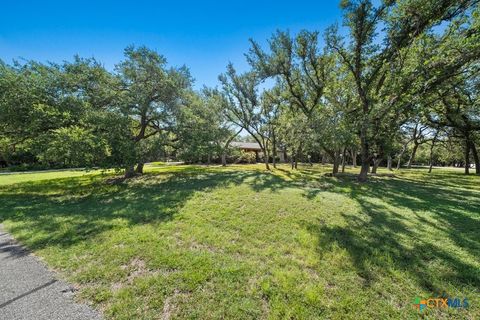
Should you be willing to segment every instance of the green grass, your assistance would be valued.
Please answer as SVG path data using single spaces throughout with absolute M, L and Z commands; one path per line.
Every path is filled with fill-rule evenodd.
M 54 170 L 50 171 L 44 171 L 46 172 L 37 171 L 17 173 L 12 172 L 0 173 L 0 186 L 7 185 L 24 182 L 28 182 L 44 180 L 55 179 L 67 177 L 73 177 L 82 176 L 93 173 L 98 173 L 98 171 L 92 171 L 88 172 L 81 170 Z
M 286 166 L 268 173 L 261 165 L 227 167 L 151 166 L 143 177 L 112 185 L 109 177 L 97 173 L 82 175 L 77 172 L 45 173 L 30 174 L 28 183 L 24 175 L 0 176 L 0 219 L 10 232 L 79 289 L 78 298 L 93 303 L 107 318 L 118 319 L 319 319 L 415 319 L 420 315 L 412 306 L 415 297 L 426 298 L 443 294 L 469 299 L 470 307 L 466 310 L 422 310 L 424 318 L 480 319 L 480 177 L 462 175 L 460 170 L 436 170 L 431 175 L 420 169 L 397 172 L 395 177 L 381 176 L 373 178 L 366 184 L 358 184 L 350 173 L 337 178 L 323 176 L 329 167 L 305 167 L 293 172 Z

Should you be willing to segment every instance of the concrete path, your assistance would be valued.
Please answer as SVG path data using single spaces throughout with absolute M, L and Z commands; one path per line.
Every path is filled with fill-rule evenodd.
M 13 240 L 11 236 L 5 232 L 0 224 L 0 319 L 5 320 L 29 319 L 36 320 L 54 320 L 58 319 L 79 320 L 102 319 L 99 314 L 86 305 L 80 304 L 73 301 L 73 288 L 67 284 L 57 279 L 54 273 L 48 270 L 41 262 Z

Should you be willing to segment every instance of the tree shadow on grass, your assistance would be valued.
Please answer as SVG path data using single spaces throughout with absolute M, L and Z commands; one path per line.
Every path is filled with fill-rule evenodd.
M 438 183 L 431 182 L 427 184 L 411 179 L 396 179 L 389 181 L 382 182 L 379 186 L 381 189 L 381 200 L 397 208 L 411 209 L 421 224 L 427 225 L 443 233 L 453 240 L 457 246 L 469 250 L 473 250 L 480 253 L 480 203 L 479 192 L 469 190 L 452 188 L 442 183 L 442 176 Z M 459 182 L 458 186 L 462 186 Z M 428 211 L 427 215 L 424 213 Z
M 60 179 L 14 185 L 0 191 L 0 221 L 9 220 L 13 222 L 10 231 L 14 234 L 31 249 L 39 249 L 49 246 L 67 247 L 90 239 L 103 232 L 122 226 L 165 222 L 172 219 L 196 192 L 207 192 L 216 188 L 242 184 L 245 180 L 254 181 L 253 188 L 261 189 L 269 185 L 275 188 L 275 182 L 264 178 L 256 172 L 224 172 L 188 171 L 173 174 L 167 173 L 150 174 L 121 183 L 110 185 L 105 182 L 105 177 L 97 176 Z
M 480 252 L 480 206 L 479 191 L 451 189 L 449 185 L 430 183 L 409 179 L 375 179 L 368 184 L 360 185 L 347 181 L 335 181 L 336 191 L 356 200 L 360 209 L 357 213 L 342 213 L 345 220 L 345 226 L 318 224 L 307 225 L 307 229 L 318 237 L 318 253 L 322 256 L 338 247 L 344 249 L 349 255 L 358 275 L 363 278 L 366 286 L 371 285 L 379 275 L 385 275 L 394 270 L 405 272 L 424 289 L 430 292 L 442 293 L 447 282 L 463 287 L 478 288 L 480 284 L 480 271 L 478 267 Z M 462 249 L 469 253 L 469 258 L 465 259 L 456 249 Z M 317 190 L 304 195 L 310 198 L 321 192 Z M 391 208 L 409 210 L 404 215 Z M 456 247 L 443 247 L 451 241 Z M 443 270 L 449 270 L 443 274 L 437 274 Z
M 338 247 L 345 249 L 349 255 L 358 275 L 364 279 L 367 286 L 373 283 L 380 274 L 388 273 L 392 269 L 405 271 L 427 291 L 441 291 L 444 281 L 476 287 L 480 286 L 479 270 L 469 261 L 465 261 L 453 250 L 436 245 L 426 232 L 416 226 L 427 225 L 436 230 L 437 234 L 449 238 L 459 247 L 470 250 L 472 256 L 480 257 L 479 235 L 480 231 L 479 217 L 474 214 L 480 212 L 479 191 L 449 188 L 449 184 L 455 185 L 455 177 L 438 175 L 439 181 L 450 181 L 444 185 L 408 179 L 376 178 L 367 184 L 360 185 L 354 182 L 356 176 L 348 174 L 332 178 L 324 177 L 321 171 L 305 168 L 295 172 L 279 169 L 279 174 L 257 170 L 241 171 L 220 171 L 216 169 L 192 168 L 175 172 L 148 174 L 143 177 L 112 185 L 105 183 L 106 178 L 98 175 L 26 183 L 5 187 L 0 190 L 0 221 L 9 220 L 13 222 L 11 229 L 18 239 L 34 250 L 52 246 L 67 247 L 87 241 L 106 231 L 123 226 L 160 223 L 172 220 L 189 199 L 199 192 L 208 192 L 213 189 L 245 184 L 256 192 L 266 191 L 277 192 L 286 188 L 300 188 L 308 201 L 324 191 L 333 192 L 345 195 L 358 203 L 361 212 L 344 212 L 343 216 L 346 222 L 345 226 L 322 224 L 309 224 L 305 227 L 318 238 L 318 254 L 322 256 Z M 439 262 L 448 267 L 451 272 L 440 277 L 432 271 L 431 262 Z M 413 210 L 407 218 L 388 206 Z

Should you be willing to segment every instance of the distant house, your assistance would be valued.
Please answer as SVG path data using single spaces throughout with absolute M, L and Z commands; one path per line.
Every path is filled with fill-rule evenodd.
M 240 149 L 246 152 L 262 152 L 262 150 L 259 144 L 255 142 L 238 142 L 234 141 L 230 143 L 230 146 L 234 148 Z
M 242 142 L 234 141 L 230 143 L 230 146 L 234 148 L 239 149 L 245 152 L 250 152 L 255 153 L 257 163 L 259 159 L 263 157 L 263 153 L 261 148 L 259 144 L 256 142 Z M 284 152 L 279 151 L 278 153 L 277 151 L 277 156 L 280 160 L 281 162 L 285 162 L 285 156 Z

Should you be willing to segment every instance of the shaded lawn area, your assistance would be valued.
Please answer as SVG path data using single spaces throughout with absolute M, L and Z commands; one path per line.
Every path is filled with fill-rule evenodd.
M 444 294 L 469 299 L 469 310 L 424 310 L 421 315 L 434 318 L 480 319 L 480 177 L 466 176 L 455 170 L 437 170 L 431 175 L 420 169 L 397 172 L 395 177 L 381 176 L 372 178 L 368 184 L 357 184 L 351 172 L 337 178 L 322 176 L 331 168 L 318 166 L 292 171 L 286 166 L 267 173 L 261 165 L 228 167 L 162 166 L 151 167 L 145 176 L 116 184 L 108 183 L 110 177 L 96 173 L 66 178 L 33 176 L 32 182 L 15 183 L 14 177 L 0 177 L 0 220 L 13 235 L 79 288 L 79 298 L 92 302 L 107 318 L 118 319 L 196 318 L 201 319 L 275 319 L 279 318 L 316 319 L 320 318 L 351 319 L 417 318 L 420 314 L 412 306 L 415 297 L 436 297 Z

